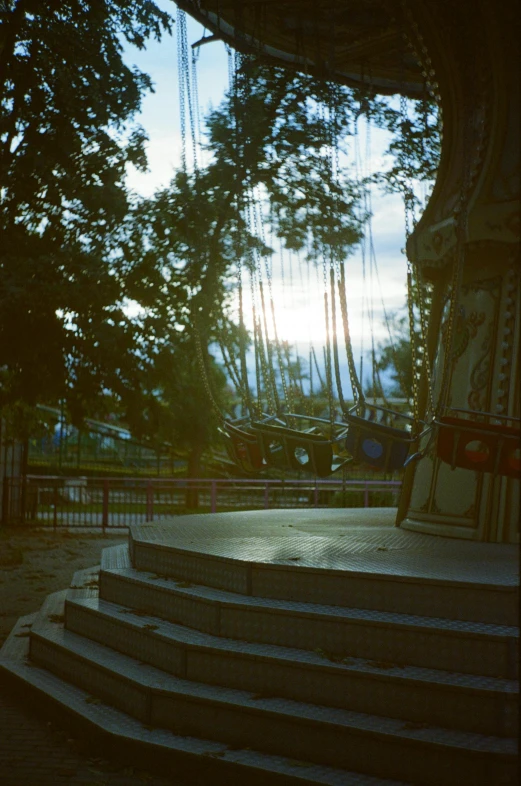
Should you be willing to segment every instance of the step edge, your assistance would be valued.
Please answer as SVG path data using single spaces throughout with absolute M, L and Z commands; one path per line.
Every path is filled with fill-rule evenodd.
M 165 755 L 187 759 L 182 764 L 190 770 L 193 765 L 204 764 L 205 770 L 209 765 L 206 757 L 212 757 L 211 767 L 216 769 L 235 768 L 240 778 L 254 774 L 276 778 L 278 783 L 299 786 L 313 786 L 320 783 L 326 786 L 348 786 L 354 777 L 353 786 L 365 786 L 363 780 L 369 786 L 414 786 L 412 784 L 318 764 L 312 762 L 306 763 L 307 774 L 290 771 L 295 759 L 252 750 L 229 750 L 224 743 L 209 739 L 179 735 L 165 729 L 149 729 L 139 721 L 112 706 L 102 704 L 103 715 L 99 707 L 87 704 L 85 700 L 89 695 L 86 691 L 62 680 L 57 676 L 38 666 L 29 666 L 13 661 L 4 663 L 0 657 L 0 677 L 11 684 L 15 682 L 27 689 L 34 691 L 68 717 L 72 716 L 78 724 L 97 739 L 105 740 L 109 752 L 114 751 L 114 742 L 123 743 L 127 755 L 144 746 Z M 75 694 L 76 701 L 67 702 L 52 683 L 59 683 Z M 129 734 L 121 731 L 121 725 L 133 727 Z M 188 743 L 198 746 L 200 750 L 189 750 Z M 233 780 L 237 785 L 248 782 L 244 780 Z M 107 713 L 114 717 L 106 718 Z
M 226 638 L 222 646 L 214 646 L 221 638 L 202 631 L 194 631 L 199 637 L 211 640 L 207 642 L 189 642 L 176 637 L 176 632 L 169 633 L 168 627 L 184 628 L 185 626 L 149 614 L 139 618 L 164 626 L 167 630 L 149 630 L 148 635 L 172 645 L 188 649 L 203 650 L 221 655 L 225 652 L 230 653 L 230 645 L 236 641 L 240 642 L 243 649 L 235 650 L 237 658 L 242 656 L 261 661 L 288 664 L 301 668 L 336 674 L 347 674 L 380 681 L 397 681 L 416 685 L 421 684 L 437 689 L 445 689 L 478 694 L 503 696 L 507 698 L 516 693 L 519 687 L 518 681 L 506 678 L 482 677 L 478 675 L 453 672 L 470 683 L 466 685 L 450 680 L 451 673 L 425 667 L 406 667 L 430 672 L 431 681 L 418 675 L 405 675 L 400 667 L 396 665 L 396 671 L 386 668 L 385 672 L 365 670 L 363 661 L 370 660 L 348 656 L 352 660 L 363 662 L 352 664 L 344 664 L 332 662 L 310 662 L 295 660 L 299 653 L 308 654 L 310 651 L 273 644 L 262 644 L 264 649 L 274 649 L 273 653 L 255 652 L 255 643 Z M 95 608 L 89 605 L 94 599 L 66 599 L 66 605 L 79 606 L 89 614 L 102 616 L 120 626 L 143 632 L 138 622 L 130 618 L 123 618 L 117 616 L 122 604 L 118 604 L 99 598 L 99 603 L 106 604 L 109 608 Z M 472 684 L 484 679 L 497 684 L 486 687 Z M 437 672 L 449 678 L 446 680 L 434 680 Z M 133 610 L 126 607 L 130 617 Z M 285 654 L 276 650 L 287 650 Z
M 494 584 L 479 582 L 468 582 L 451 579 L 438 579 L 434 577 L 402 576 L 372 572 L 345 570 L 302 565 L 301 566 L 289 565 L 285 563 L 271 563 L 238 559 L 233 557 L 207 553 L 177 545 L 155 543 L 142 539 L 136 539 L 131 527 L 129 531 L 129 544 L 131 540 L 134 548 L 140 548 L 181 553 L 185 556 L 195 557 L 199 558 L 237 566 L 241 565 L 247 568 L 274 570 L 286 569 L 290 572 L 301 572 L 314 573 L 320 576 L 328 575 L 336 577 L 343 577 L 348 576 L 348 581 L 352 578 L 373 580 L 392 581 L 399 583 L 416 583 L 429 584 L 437 587 L 442 586 L 451 586 L 455 588 L 488 590 L 500 592 L 506 591 L 515 593 L 519 591 L 519 584 Z
M 100 587 L 103 575 L 109 575 L 133 583 L 142 584 L 200 602 L 240 609 L 248 607 L 253 610 L 264 611 L 275 614 L 282 614 L 290 611 L 294 616 L 320 618 L 330 621 L 335 619 L 341 622 L 351 621 L 355 623 L 397 627 L 404 629 L 418 628 L 435 631 L 441 635 L 463 635 L 486 640 L 506 641 L 519 639 L 520 633 L 518 627 L 468 621 L 437 618 L 368 609 L 328 606 L 284 599 L 273 599 L 243 595 L 195 583 L 189 588 L 161 586 L 160 581 L 177 581 L 172 577 L 171 579 L 157 578 L 152 581 L 151 577 L 142 575 L 151 571 L 147 571 L 132 568 L 119 570 L 104 569 L 100 570 Z M 235 598 L 211 598 L 194 595 L 189 589 L 209 589 L 222 595 L 235 595 Z M 364 619 L 359 613 L 365 611 L 386 617 L 391 615 L 411 618 L 408 622 L 389 619 Z M 502 628 L 504 631 L 478 631 L 466 630 L 463 626 L 474 625 L 486 628 Z M 310 610 L 296 608 L 297 604 L 310 606 Z M 443 622 L 444 626 L 435 626 L 432 622 Z M 278 606 L 270 605 L 269 600 L 277 601 Z M 359 612 L 350 616 L 349 611 Z M 138 575 L 124 575 L 133 572 Z M 345 614 L 338 614 L 339 609 Z M 312 609 L 319 607 L 318 612 Z M 419 620 L 424 624 L 416 624 Z M 244 598 L 241 602 L 237 597 Z
M 288 713 L 276 708 L 264 708 L 258 700 L 252 707 L 251 700 L 246 696 L 240 697 L 248 691 L 212 686 L 212 693 L 226 692 L 237 694 L 237 699 L 243 698 L 242 704 L 222 698 L 215 698 L 211 696 L 197 696 L 189 691 L 178 690 L 177 694 L 186 700 L 206 704 L 210 702 L 239 711 L 249 711 L 260 716 L 272 715 L 277 717 L 284 716 L 290 718 L 292 722 L 311 724 L 317 723 L 326 724 L 351 733 L 370 734 L 387 740 L 391 737 L 397 738 L 407 744 L 417 744 L 425 746 L 435 745 L 449 749 L 465 750 L 473 754 L 493 754 L 510 758 L 513 754 L 505 749 L 507 742 L 514 742 L 513 738 L 505 738 L 455 730 L 447 730 L 436 727 L 418 730 L 426 736 L 434 731 L 446 731 L 453 737 L 461 737 L 462 741 L 478 743 L 484 741 L 499 743 L 486 750 L 481 746 L 471 748 L 450 741 L 438 742 L 433 740 L 414 737 L 410 734 L 404 734 L 404 728 L 393 731 L 378 731 L 371 729 L 363 729 L 347 720 L 343 724 L 337 720 L 329 721 L 318 720 Z M 100 657 L 95 661 L 77 648 L 71 647 L 71 642 L 59 642 L 45 635 L 43 630 L 39 629 L 32 634 L 35 638 L 43 640 L 46 644 L 60 649 L 75 660 L 87 661 L 104 672 L 112 675 L 114 679 L 130 683 L 139 689 L 159 695 L 173 695 L 176 690 L 153 685 L 146 672 L 137 675 L 140 679 L 121 671 L 115 671 L 102 661 L 104 655 L 110 652 L 112 659 L 129 660 L 136 666 L 140 663 L 131 657 L 111 650 L 96 642 L 90 642 L 91 649 Z M 347 713 L 377 719 L 395 727 L 404 721 L 361 713 L 324 707 L 331 714 Z M 153 667 L 147 666 L 148 671 L 156 671 L 162 680 L 185 683 L 191 686 L 206 689 L 204 683 L 194 683 L 174 677 Z M 306 707 L 317 707 L 308 703 L 291 700 L 276 699 L 276 701 L 297 705 L 301 708 Z M 83 638 L 77 634 L 65 632 L 79 640 Z M 260 700 L 273 703 L 271 699 Z

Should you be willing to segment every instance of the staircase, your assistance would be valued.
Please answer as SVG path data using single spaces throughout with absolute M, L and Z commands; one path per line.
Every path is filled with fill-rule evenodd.
M 344 562 L 355 559 L 355 569 L 338 569 L 339 561 L 327 551 L 345 549 L 345 534 L 325 524 L 320 535 L 311 528 L 287 535 L 302 511 L 273 511 L 271 516 L 247 514 L 182 517 L 170 526 L 133 526 L 128 545 L 104 549 L 100 568 L 76 573 L 68 590 L 48 596 L 39 613 L 19 621 L 0 653 L 0 668 L 8 677 L 46 700 L 129 757 L 161 764 L 186 782 L 269 786 L 276 784 L 487 786 L 517 783 L 518 683 L 517 587 L 510 581 L 499 582 L 474 575 L 454 579 L 454 540 L 446 551 L 443 539 L 402 532 L 386 525 L 352 528 Z M 404 563 L 404 542 L 416 561 L 422 549 L 446 567 L 444 576 L 415 575 Z M 488 544 L 467 544 L 467 564 L 479 565 Z M 488 563 L 499 571 L 502 552 L 493 546 Z

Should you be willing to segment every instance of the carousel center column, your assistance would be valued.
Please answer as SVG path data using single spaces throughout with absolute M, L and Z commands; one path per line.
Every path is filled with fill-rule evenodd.
M 410 4 L 407 9 L 407 37 L 422 61 L 433 93 L 439 98 L 443 121 L 442 154 L 437 182 L 426 210 L 408 243 L 408 256 L 419 268 L 424 281 L 433 287 L 428 341 L 432 370 L 433 402 L 466 411 L 519 418 L 520 253 L 519 126 L 520 104 L 518 29 L 518 7 L 516 3 L 464 2 Z M 439 458 L 434 438 L 424 458 L 406 470 L 397 523 L 403 528 L 447 536 L 494 542 L 519 542 L 519 479 L 506 474 L 454 467 Z M 450 301 L 455 279 L 454 265 L 462 266 L 451 318 Z M 519 471 L 519 448 L 512 453 L 511 462 Z M 490 417 L 489 422 L 510 424 Z

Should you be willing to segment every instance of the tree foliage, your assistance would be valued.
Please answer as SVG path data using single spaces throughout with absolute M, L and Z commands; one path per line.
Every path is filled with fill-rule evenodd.
M 387 100 L 301 74 L 261 65 L 250 57 L 240 57 L 235 83 L 222 103 L 206 117 L 206 167 L 177 172 L 169 186 L 148 199 L 130 200 L 125 184 L 126 166 L 145 167 L 144 132 L 136 122 L 143 94 L 153 88 L 148 76 L 125 65 L 122 55 L 124 41 L 141 48 L 150 36 L 160 37 L 171 21 L 151 0 L 46 0 L 0 0 L 0 236 L 0 406 L 66 400 L 75 421 L 97 410 L 109 391 L 111 408 L 120 409 L 137 435 L 177 441 L 193 450 L 194 462 L 214 436 L 217 420 L 206 395 L 200 364 L 205 363 L 215 399 L 226 410 L 226 381 L 213 359 L 213 344 L 219 340 L 236 349 L 248 340 L 226 309 L 236 284 L 240 259 L 250 271 L 258 258 L 272 255 L 265 226 L 288 248 L 317 264 L 327 250 L 343 260 L 361 239 L 364 218 L 361 197 L 364 187 L 342 165 L 342 153 L 360 117 L 366 116 L 379 126 L 406 133 L 390 145 L 394 163 L 384 179 L 389 190 L 399 188 L 405 165 L 429 177 L 436 159 L 436 128 L 427 142 L 418 132 L 427 110 L 419 104 L 409 125 Z M 263 206 L 256 220 L 252 215 L 252 198 Z M 430 157 L 425 165 L 425 145 Z
M 388 314 L 388 326 L 391 334 L 388 340 L 379 342 L 376 353 L 376 361 L 375 365 L 378 372 L 384 372 L 390 378 L 392 385 L 387 391 L 387 395 L 412 399 L 413 385 L 413 373 L 412 352 L 409 329 L 409 320 L 407 314 L 396 311 Z
M 154 335 L 158 361 L 165 371 L 165 357 L 172 348 L 183 347 L 170 356 L 171 370 L 178 380 L 185 379 L 184 366 L 196 375 L 200 391 L 204 388 L 200 364 L 196 363 L 194 333 L 198 332 L 206 365 L 217 380 L 210 349 L 215 342 L 223 342 L 236 357 L 246 340 L 226 309 L 237 285 L 241 259 L 243 286 L 248 286 L 247 271 L 255 267 L 255 260 L 274 253 L 266 238 L 275 234 L 287 249 L 299 251 L 310 262 L 317 264 L 330 252 L 343 261 L 363 236 L 363 183 L 359 183 L 339 160 L 349 144 L 359 117 L 365 117 L 378 126 L 405 133 L 404 139 L 393 138 L 390 149 L 392 164 L 385 181 L 389 189 L 396 188 L 405 145 L 408 164 L 419 172 L 422 166 L 422 144 L 417 134 L 423 109 L 420 104 L 415 111 L 416 125 L 404 127 L 400 113 L 388 100 L 283 69 L 260 65 L 254 58 L 241 57 L 235 81 L 220 105 L 209 113 L 205 121 L 207 166 L 177 172 L 168 187 L 137 204 L 120 232 L 120 261 L 129 268 L 129 292 L 147 306 L 142 318 L 144 331 Z M 180 389 L 161 372 L 156 379 L 158 395 L 178 417 L 170 424 L 181 440 L 200 451 L 200 440 L 211 440 L 212 427 L 199 430 L 193 424 L 216 424 L 209 401 L 188 419 L 193 428 L 187 428 L 186 411 L 179 407 Z M 214 384 L 214 395 L 226 409 L 223 384 Z M 253 201 L 262 205 L 255 219 Z M 244 378 L 238 379 L 238 388 L 244 388 Z M 404 349 L 399 339 L 398 354 Z M 242 374 L 237 360 L 238 377 Z
M 169 18 L 150 0 L 128 3 L 123 0 L 5 0 L 0 5 L 0 367 L 1 371 L 0 404 L 51 402 L 66 397 L 73 415 L 80 419 L 110 389 L 120 396 L 129 389 L 137 392 L 135 330 L 124 309 L 125 279 L 120 268 L 112 260 L 112 233 L 129 210 L 125 178 L 127 164 L 145 167 L 144 132 L 135 121 L 144 92 L 152 88 L 149 76 L 127 66 L 122 56 L 124 41 L 142 48 L 147 38 L 169 29 Z

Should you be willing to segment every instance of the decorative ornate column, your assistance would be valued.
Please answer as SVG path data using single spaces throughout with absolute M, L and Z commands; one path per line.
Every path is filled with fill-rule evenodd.
M 448 406 L 519 417 L 520 252 L 519 191 L 520 86 L 519 82 L 518 7 L 515 3 L 465 2 L 410 3 L 406 4 L 407 34 L 411 47 L 415 50 L 441 106 L 444 131 L 440 169 L 432 198 L 407 248 L 411 259 L 421 268 L 424 279 L 433 284 L 433 302 L 428 338 L 434 370 L 434 401 L 439 397 L 446 345 L 449 297 L 453 270 L 457 255 L 457 231 L 463 231 L 464 267 L 454 327 L 453 357 L 449 371 Z M 437 457 L 434 441 L 425 459 L 407 470 L 397 523 L 404 528 L 443 535 L 498 542 L 519 541 L 519 479 L 451 467 Z

